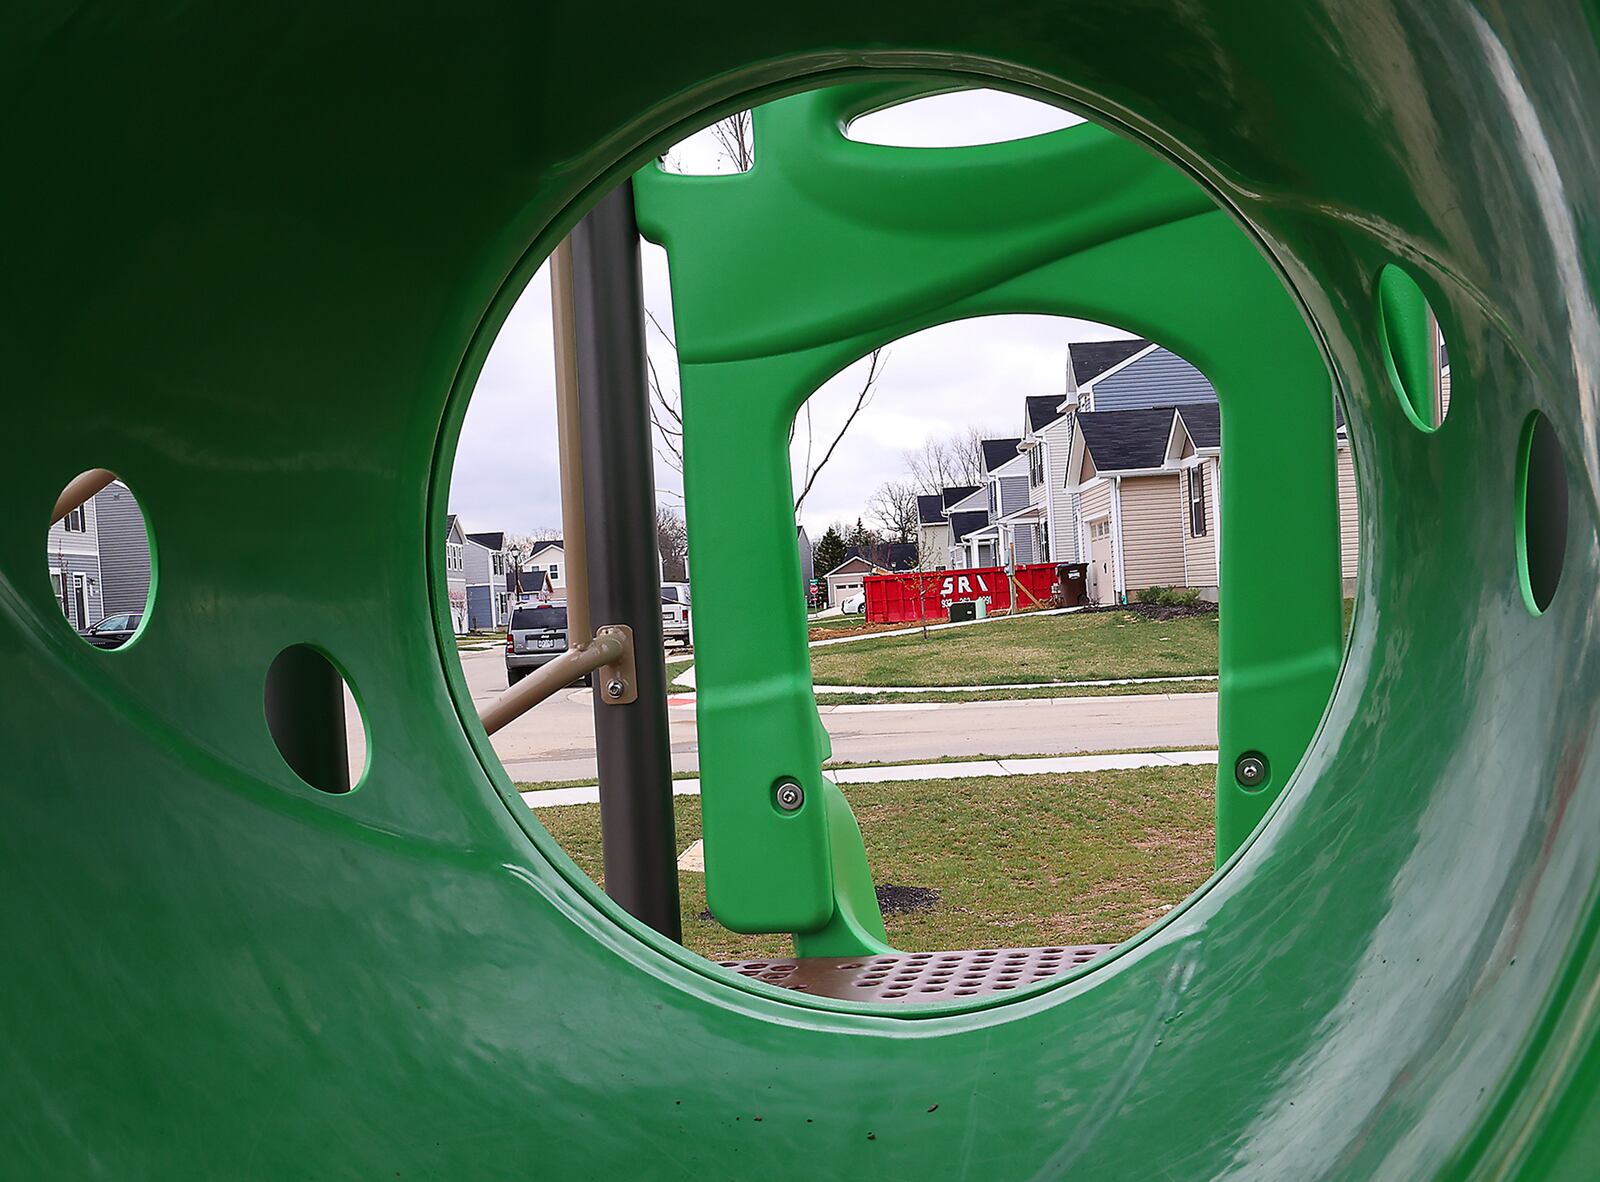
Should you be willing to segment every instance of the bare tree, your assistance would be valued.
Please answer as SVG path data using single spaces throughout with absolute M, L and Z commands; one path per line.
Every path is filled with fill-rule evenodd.
M 711 129 L 712 134 L 723 154 L 739 172 L 749 171 L 754 161 L 753 115 L 751 111 L 745 109 L 717 122 Z
M 687 570 L 687 535 L 684 521 L 673 509 L 658 505 L 656 512 L 656 522 L 658 546 L 662 559 L 662 579 L 668 582 L 686 582 Z
M 916 486 L 907 480 L 887 481 L 876 489 L 868 500 L 867 510 L 891 543 L 911 543 L 918 540 L 920 521 Z
M 969 426 L 949 435 L 929 438 L 919 449 L 907 452 L 905 458 L 906 468 L 916 489 L 924 494 L 937 494 L 947 487 L 979 485 L 986 473 L 981 443 L 985 435 L 978 427 Z
M 806 454 L 802 487 L 795 500 L 795 511 L 797 518 L 804 502 L 824 468 L 834 454 L 839 444 L 860 413 L 870 402 L 887 360 L 887 352 L 882 346 L 868 354 L 867 372 L 844 422 L 823 450 L 820 458 L 813 463 L 812 458 L 815 452 L 809 401 L 804 411 L 806 438 Z M 800 415 L 790 426 L 790 441 L 793 446 Z

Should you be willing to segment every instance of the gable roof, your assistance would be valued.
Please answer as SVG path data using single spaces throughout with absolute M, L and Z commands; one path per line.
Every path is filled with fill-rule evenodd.
M 493 531 L 489 532 L 471 533 L 467 535 L 468 540 L 476 543 L 492 551 L 502 550 L 504 546 L 504 531 Z
M 941 494 L 917 495 L 917 504 L 919 521 L 920 525 L 935 525 L 944 524 L 943 509 L 943 499 Z
M 555 539 L 547 539 L 534 543 L 534 544 L 529 554 L 529 558 L 535 557 L 547 549 L 556 548 L 564 549 L 563 540 L 559 538 Z
M 1000 439 L 984 439 L 980 441 L 986 472 L 992 472 L 997 468 L 1017 457 L 1017 448 L 1020 443 L 1020 438 L 1004 438 Z
M 459 535 L 465 537 L 464 533 L 461 528 L 458 515 L 452 513 L 447 515 L 446 532 L 448 537 L 453 534 Z
M 1149 346 L 1151 342 L 1143 337 L 1124 340 L 1115 340 L 1072 342 L 1068 347 L 1075 382 L 1080 386 L 1091 382 L 1104 373 Z
M 978 491 L 979 486 L 950 486 L 942 489 L 942 508 L 947 510 L 960 501 Z
M 1177 411 L 1196 449 L 1219 449 L 1221 445 L 1220 408 L 1216 403 L 1183 404 Z
M 1098 474 L 1157 469 L 1163 466 L 1176 409 L 1170 405 L 1141 409 L 1078 413 L 1077 420 L 1080 435 Z
M 950 518 L 952 535 L 953 540 L 960 541 L 973 531 L 983 528 L 989 524 L 987 512 L 981 510 L 952 513 Z
M 821 576 L 825 579 L 834 575 L 843 573 L 848 574 L 859 571 L 864 573 L 873 572 L 880 572 L 884 569 L 859 554 L 851 554 L 842 562 Z
M 1026 419 L 1029 432 L 1036 432 L 1062 416 L 1057 407 L 1062 399 L 1056 395 L 1043 395 L 1041 396 L 1029 396 L 1025 399 Z

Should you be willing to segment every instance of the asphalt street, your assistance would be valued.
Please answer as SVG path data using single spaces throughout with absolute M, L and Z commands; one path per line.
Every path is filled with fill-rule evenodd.
M 1217 744 L 1216 695 L 1212 692 L 965 703 L 906 703 L 824 707 L 821 714 L 837 759 L 852 761 L 905 761 L 946 757 L 1037 755 L 1126 748 L 1145 749 Z M 501 730 L 492 741 L 513 781 L 545 781 L 588 778 L 596 775 L 592 695 L 589 689 L 573 689 L 558 694 Z M 502 658 L 498 650 L 462 654 L 463 670 L 475 703 L 482 703 L 507 688 Z M 668 706 L 673 770 L 694 771 L 699 767 L 692 697 Z

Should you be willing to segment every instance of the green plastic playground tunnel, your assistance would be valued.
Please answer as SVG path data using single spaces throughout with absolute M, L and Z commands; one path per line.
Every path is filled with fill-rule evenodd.
M 1579 0 L 952 4 L 928 0 L 748 13 L 737 7 L 483 5 L 469 16 L 407 17 L 380 6 L 36 8 L 3 19 L 6 428 L 0 549 L 2 783 L 0 1173 L 7 1177 L 423 1177 L 1580 1178 L 1600 1174 L 1600 646 L 1596 645 L 1600 196 L 1600 12 Z M 1297 772 L 1231 865 L 1164 921 L 1089 969 L 964 1011 L 862 1011 L 734 978 L 643 928 L 584 883 L 516 798 L 476 721 L 449 647 L 441 522 L 455 435 L 488 344 L 535 267 L 603 192 L 710 117 L 814 86 L 910 73 L 1011 89 L 1070 105 L 1184 169 L 1251 235 L 1294 297 L 1349 413 L 1363 504 L 1361 594 L 1339 683 Z M 119 652 L 83 646 L 61 621 L 38 545 L 61 487 L 94 466 L 122 474 L 144 505 L 160 565 L 144 631 Z M 266 670 L 295 644 L 331 655 L 362 703 L 371 756 L 355 792 L 316 793 L 284 764 L 262 714 Z M 1378 277 L 1394 264 L 1418 282 L 1451 342 L 1450 415 L 1429 432 L 1397 389 Z

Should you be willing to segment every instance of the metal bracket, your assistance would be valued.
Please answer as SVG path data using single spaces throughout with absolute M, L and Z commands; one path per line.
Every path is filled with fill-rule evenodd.
M 601 666 L 596 675 L 595 684 L 598 701 L 610 705 L 625 705 L 637 700 L 637 678 L 632 629 L 626 625 L 603 625 L 596 629 L 595 637 L 616 636 L 622 640 L 622 652 L 614 662 Z

